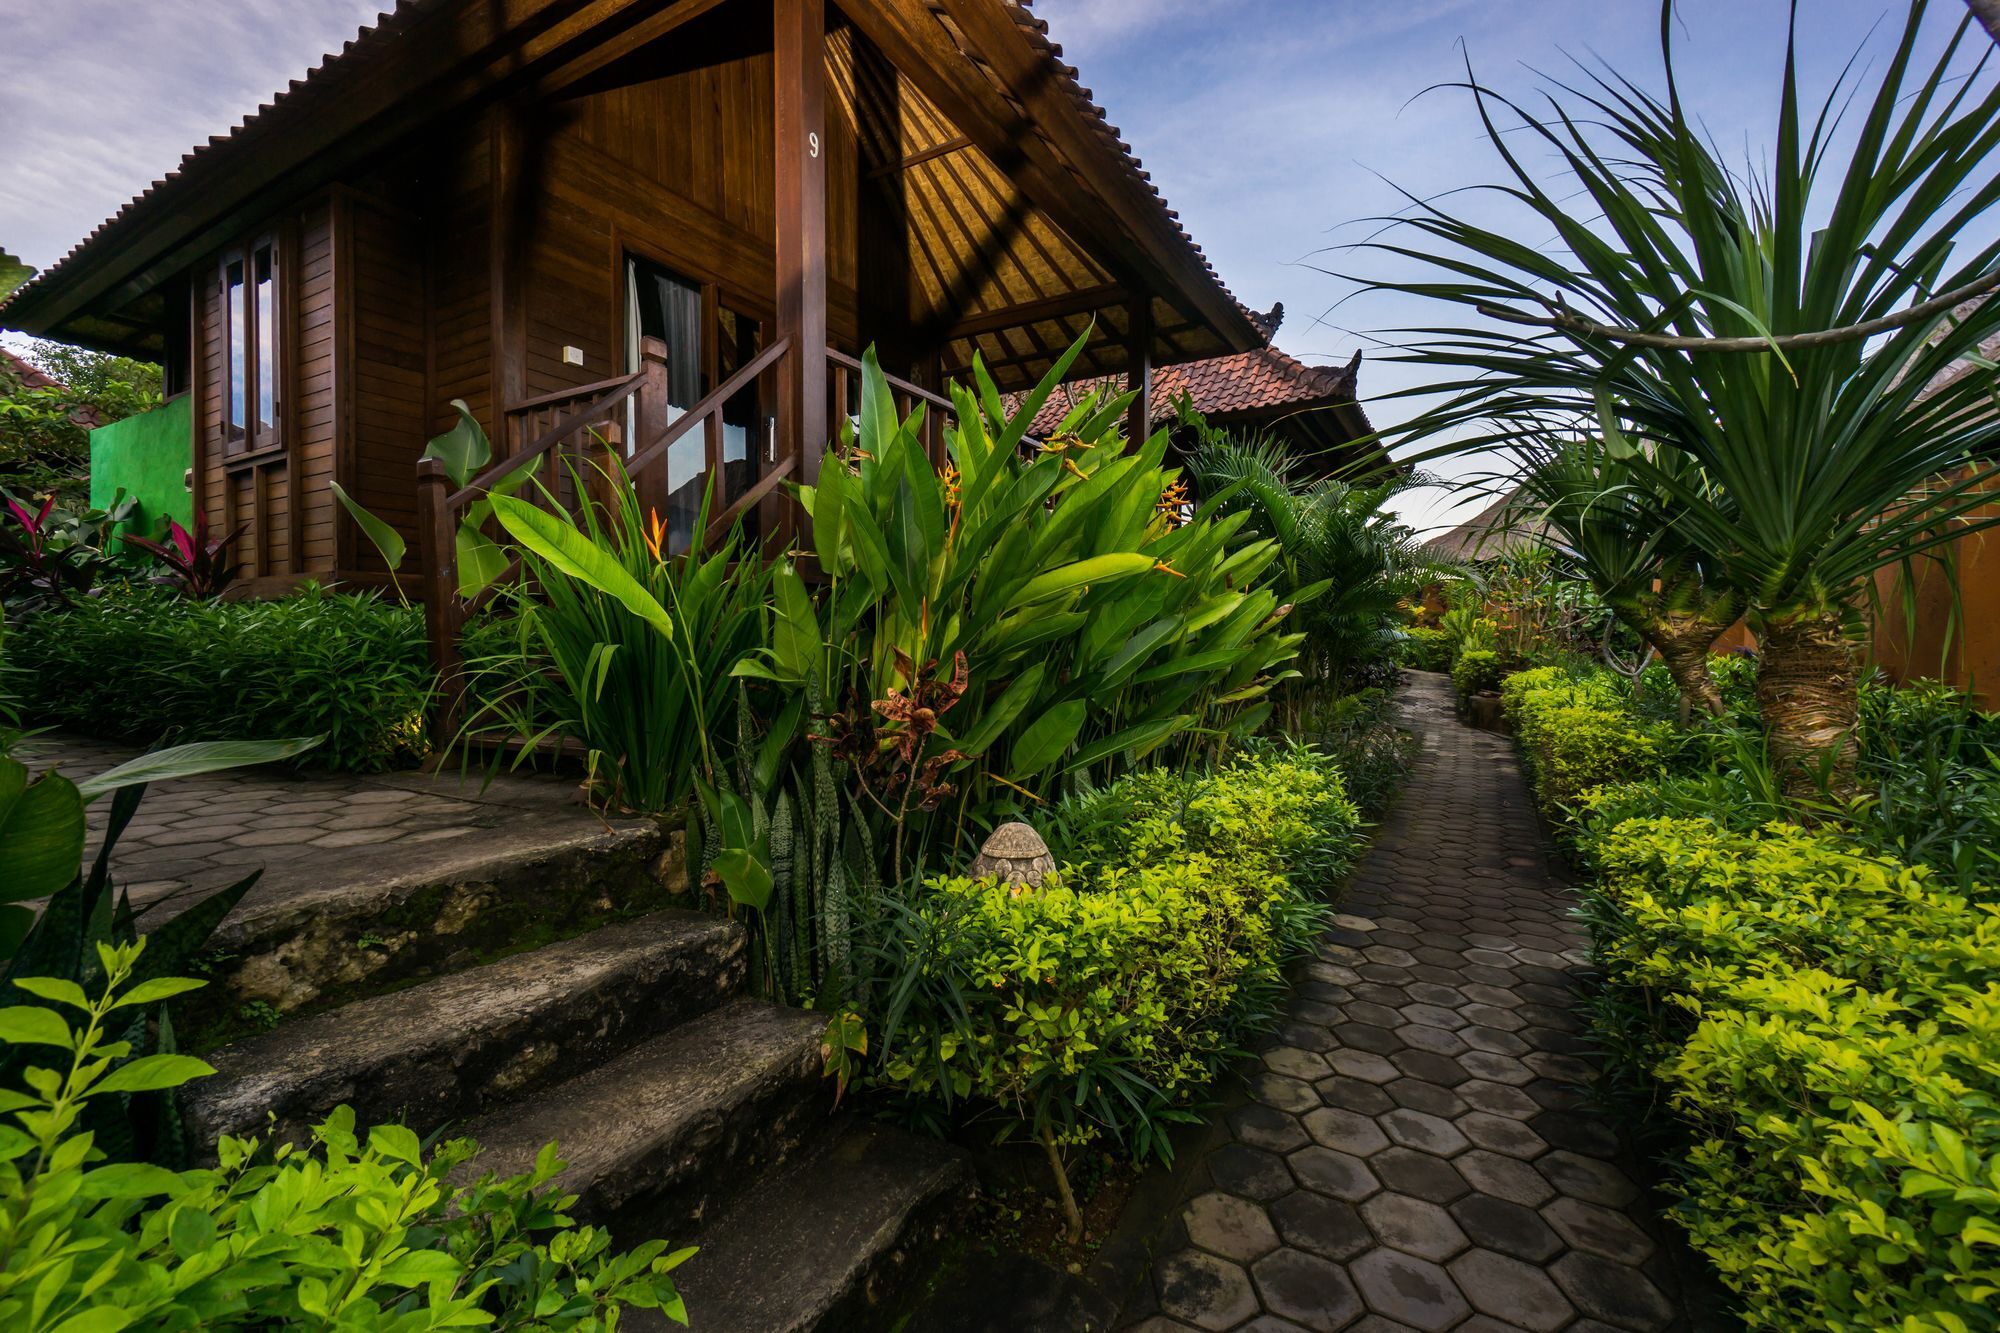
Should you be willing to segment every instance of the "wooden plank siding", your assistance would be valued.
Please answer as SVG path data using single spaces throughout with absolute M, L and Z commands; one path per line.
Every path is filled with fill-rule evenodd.
M 418 139 L 256 229 L 283 234 L 285 412 L 283 450 L 252 463 L 224 458 L 225 342 L 218 252 L 193 269 L 197 339 L 196 492 L 214 522 L 246 522 L 246 571 L 256 592 L 283 592 L 301 578 L 378 585 L 386 575 L 379 555 L 331 495 L 335 479 L 409 541 L 408 573 L 420 563 L 414 466 L 428 438 L 453 424 L 452 399 L 463 399 L 501 448 L 506 404 L 600 380 L 624 372 L 625 256 L 643 256 L 717 289 L 726 305 L 763 322 L 767 339 L 776 326 L 776 156 L 772 51 L 716 52 L 704 38 L 651 77 L 526 105 L 502 101 Z M 832 346 L 858 354 L 862 276 L 862 191 L 883 192 L 868 178 L 852 113 L 829 100 L 823 126 L 826 184 L 827 325 Z

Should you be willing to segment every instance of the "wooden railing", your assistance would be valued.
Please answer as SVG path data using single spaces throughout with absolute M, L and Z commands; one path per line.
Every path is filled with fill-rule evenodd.
M 537 485 L 519 490 L 523 498 L 540 499 L 545 491 L 563 505 L 610 502 L 610 491 L 597 492 L 596 479 L 609 470 L 598 467 L 619 453 L 628 417 L 635 421 L 639 449 L 622 461 L 644 504 L 650 492 L 663 500 L 666 462 L 673 445 L 698 427 L 705 431 L 707 473 L 724 508 L 693 539 L 697 551 L 713 544 L 797 469 L 797 450 L 788 450 L 739 496 L 726 494 L 723 410 L 786 353 L 787 341 L 773 343 L 670 423 L 665 344 L 649 337 L 642 345 L 641 368 L 632 374 L 507 404 L 500 433 L 505 454 L 456 491 L 439 460 L 425 457 L 417 465 L 419 538 L 422 550 L 427 637 L 442 686 L 439 708 L 441 735 L 455 735 L 462 712 L 464 677 L 460 640 L 467 617 L 519 572 L 518 559 L 470 599 L 460 595 L 456 556 L 458 528 L 470 506 L 507 479 L 543 459 L 556 466 L 538 470 Z M 578 476 L 594 494 L 576 495 Z
M 519 572 L 518 559 L 470 599 L 460 595 L 456 555 L 458 530 L 469 508 L 501 483 L 545 459 L 533 483 L 516 491 L 524 498 L 539 499 L 545 492 L 564 506 L 610 502 L 611 494 L 597 492 L 596 477 L 612 471 L 599 466 L 620 453 L 628 420 L 634 423 L 636 449 L 622 461 L 644 507 L 664 505 L 667 461 L 675 445 L 696 430 L 703 431 L 706 476 L 721 508 L 690 540 L 695 553 L 713 546 L 741 519 L 801 472 L 802 451 L 795 441 L 778 441 L 776 460 L 765 464 L 756 482 L 734 496 L 727 493 L 724 409 L 784 357 L 791 346 L 784 338 L 769 345 L 684 413 L 668 422 L 667 348 L 658 339 L 643 342 L 640 369 L 630 374 L 506 404 L 499 434 L 503 455 L 456 491 L 440 461 L 426 457 L 417 465 L 419 538 L 424 559 L 424 600 L 428 638 L 443 690 L 439 706 L 441 735 L 455 735 L 463 712 L 464 674 L 460 640 L 467 617 Z M 885 376 L 899 414 L 907 417 L 920 401 L 927 407 L 920 435 L 935 464 L 944 461 L 945 422 L 956 415 L 951 399 L 896 376 Z M 836 417 L 853 413 L 862 362 L 829 348 L 829 393 Z M 785 538 L 783 525 L 768 525 L 766 537 Z M 761 439 L 745 443 L 761 457 Z M 576 495 L 578 477 L 592 494 Z
M 920 437 L 933 464 L 941 464 L 945 459 L 944 431 L 946 418 L 956 419 L 955 405 L 949 398 L 908 381 L 885 373 L 884 378 L 890 389 L 899 416 L 907 418 L 920 401 L 927 408 L 920 430 Z M 830 390 L 835 420 L 850 416 L 858 411 L 856 392 L 863 366 L 860 360 L 830 348 L 828 352 Z

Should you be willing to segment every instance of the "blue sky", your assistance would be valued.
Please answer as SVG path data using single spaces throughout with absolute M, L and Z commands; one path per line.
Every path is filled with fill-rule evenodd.
M 1422 195 L 1494 179 L 1494 164 L 1462 94 L 1425 89 L 1461 75 L 1467 55 L 1483 80 L 1519 92 L 1581 60 L 1601 59 L 1650 83 L 1658 79 L 1658 8 L 1654 0 L 1040 0 L 1035 6 L 1233 290 L 1257 309 L 1282 299 L 1288 312 L 1279 344 L 1310 362 L 1343 361 L 1375 332 L 1423 320 L 1425 312 L 1402 298 L 1351 298 L 1352 287 L 1315 269 L 1356 263 L 1334 249 L 1365 236 L 1372 219 L 1401 206 L 1395 186 Z M 40 267 L 52 261 L 200 140 L 222 131 L 373 17 L 377 4 L 350 0 L 121 0 L 3 1 L 7 31 L 0 66 L 0 244 Z M 1682 86 L 1719 141 L 1755 152 L 1769 142 L 1787 11 L 1784 0 L 1679 0 Z M 1898 0 L 1804 0 L 1802 55 L 1807 89 L 1822 89 L 1859 44 L 1879 54 L 1902 20 Z M 1379 362 L 1363 367 L 1364 396 L 1411 385 L 1411 371 Z M 1422 525 L 1439 522 L 1449 510 L 1442 494 L 1416 492 L 1404 512 Z M 1940 40 L 1963 11 L 1956 0 L 1936 0 L 1932 36 Z M 1393 425 L 1406 410 L 1392 403 L 1375 411 L 1378 425 Z

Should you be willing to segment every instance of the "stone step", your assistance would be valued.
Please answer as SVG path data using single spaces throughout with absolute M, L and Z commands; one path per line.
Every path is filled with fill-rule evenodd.
M 296 1021 L 209 1054 L 218 1074 L 190 1085 L 182 1096 L 190 1131 L 203 1143 L 220 1133 L 263 1134 L 270 1113 L 280 1135 L 298 1140 L 335 1105 L 353 1105 L 360 1126 L 396 1118 L 423 1132 L 523 1097 L 551 1082 L 593 1067 L 675 1022 L 711 1010 L 739 991 L 745 974 L 745 934 L 739 924 L 687 911 L 668 910 L 597 929 L 585 935 Z
M 572 1213 L 586 1223 L 611 1223 L 618 1239 L 628 1246 L 656 1236 L 687 1245 L 704 1217 L 745 1182 L 781 1163 L 827 1120 L 831 1086 L 824 1078 L 820 1052 L 825 1016 L 739 998 L 651 1039 L 599 1067 L 510 1104 L 453 1131 L 475 1138 L 484 1148 L 466 1174 L 493 1171 L 503 1178 L 527 1172 L 544 1143 L 554 1140 L 566 1165 L 557 1183 L 579 1199 Z
M 646 819 L 606 825 L 574 807 L 478 806 L 481 825 L 463 839 L 330 850 L 315 847 L 226 849 L 233 863 L 202 875 L 202 889 L 218 888 L 261 864 L 264 875 L 210 939 L 210 985 L 181 1001 L 186 1032 L 231 1031 L 246 1005 L 282 1012 L 318 1010 L 467 967 L 480 956 L 570 934 L 594 922 L 664 907 L 686 888 L 680 835 Z M 140 929 L 151 929 L 203 894 L 182 892 L 141 907 Z M 410 798 L 448 807 L 472 805 L 425 793 Z M 127 874 L 150 874 L 142 853 Z
M 714 1221 L 685 1238 L 700 1251 L 675 1273 L 692 1325 L 704 1333 L 795 1333 L 887 1329 L 915 1293 L 939 1244 L 962 1220 L 970 1203 L 972 1174 L 962 1151 L 876 1122 L 845 1116 L 811 1149 L 763 1178 Z M 667 1329 L 669 1325 L 649 1312 L 631 1311 L 633 1329 Z

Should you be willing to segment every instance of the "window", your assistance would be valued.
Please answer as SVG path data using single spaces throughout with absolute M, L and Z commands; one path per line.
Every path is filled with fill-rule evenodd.
M 667 346 L 668 420 L 676 419 L 757 355 L 763 346 L 759 321 L 724 305 L 716 287 L 690 281 L 646 259 L 630 257 L 626 269 L 626 366 L 637 369 L 642 337 L 660 338 Z M 698 427 L 681 436 L 667 453 L 663 491 L 670 549 L 678 552 L 688 549 L 704 499 L 713 516 L 753 485 L 762 471 L 772 424 L 756 383 L 752 383 L 723 406 L 722 475 L 711 497 L 706 432 Z M 628 450 L 640 447 L 637 431 L 627 427 Z M 754 531 L 755 513 L 743 516 Z
M 279 446 L 279 351 L 277 280 L 278 259 L 274 239 L 264 237 L 224 257 L 221 272 L 225 346 L 223 398 L 226 454 L 259 453 Z

